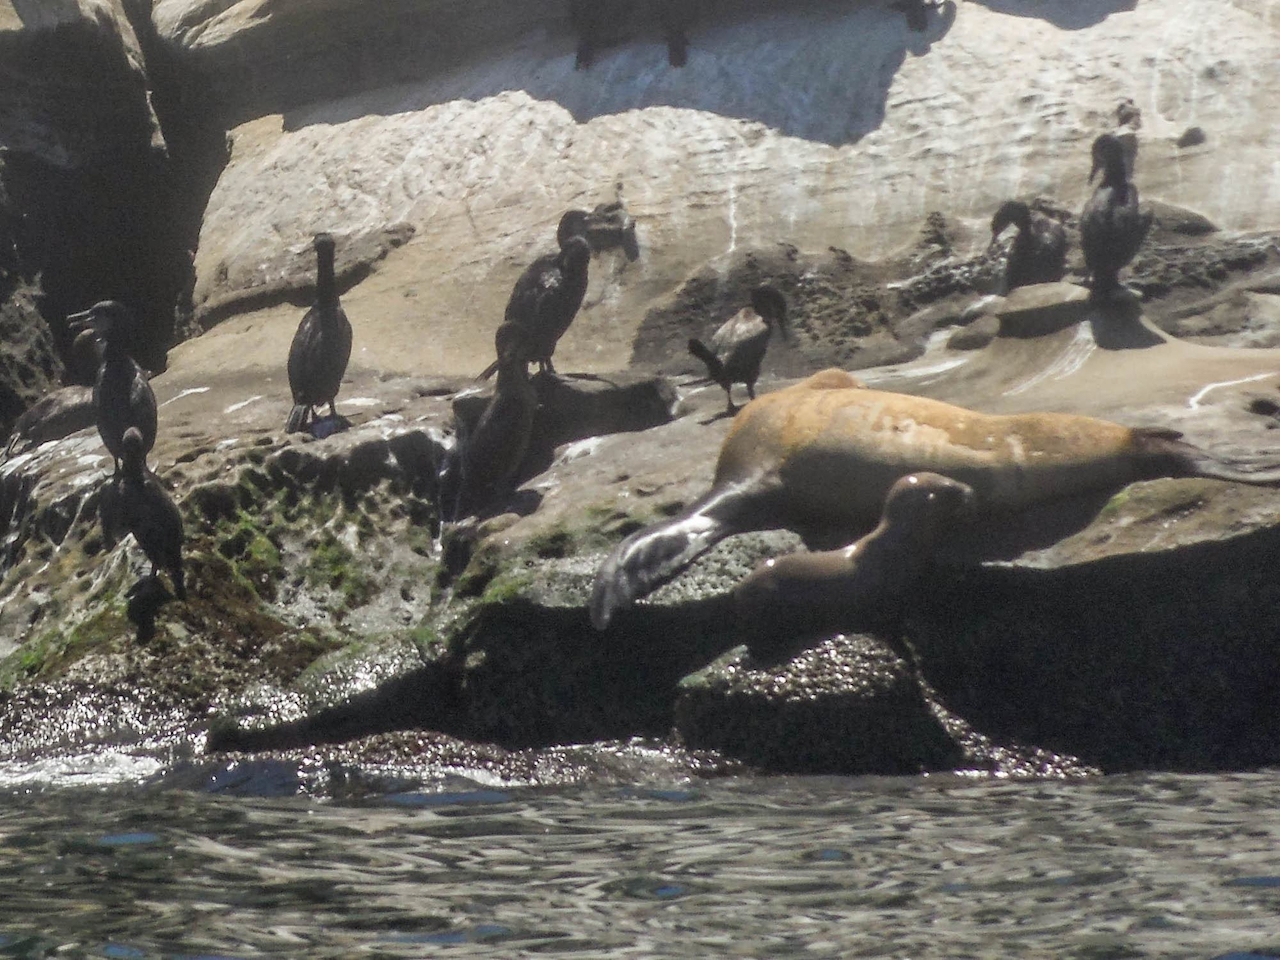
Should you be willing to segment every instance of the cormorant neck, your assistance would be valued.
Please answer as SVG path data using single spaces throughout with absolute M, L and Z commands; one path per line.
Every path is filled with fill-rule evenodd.
M 1121 187 L 1127 183 L 1127 173 L 1123 156 L 1112 156 L 1107 159 L 1104 166 L 1102 186 L 1114 188 Z
M 334 253 L 332 249 L 322 247 L 317 249 L 317 272 L 316 295 L 318 304 L 324 306 L 334 305 L 337 299 L 334 271 Z
M 130 354 L 123 344 L 118 336 L 109 336 L 104 339 L 102 356 L 104 361 L 116 361 L 128 358 Z
M 130 458 L 124 458 L 121 463 L 121 470 L 123 475 L 130 480 L 140 481 L 144 478 L 143 465 L 143 461 Z

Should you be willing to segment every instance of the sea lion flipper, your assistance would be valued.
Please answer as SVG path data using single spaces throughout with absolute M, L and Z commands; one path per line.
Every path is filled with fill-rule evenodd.
M 1150 478 L 1166 476 L 1183 477 L 1200 477 L 1263 486 L 1280 486 L 1280 459 L 1274 456 L 1251 459 L 1234 458 L 1216 454 L 1181 439 L 1182 434 L 1176 430 L 1161 428 L 1137 428 L 1132 431 L 1134 441 L 1148 457 Z
M 596 577 L 589 606 L 591 621 L 597 630 L 606 629 L 615 614 L 671 578 L 714 544 L 741 530 L 762 528 L 762 519 L 770 516 L 771 488 L 757 479 L 716 489 L 698 501 L 681 516 L 636 532 L 619 544 L 602 565 Z M 764 525 L 778 526 L 775 520 Z

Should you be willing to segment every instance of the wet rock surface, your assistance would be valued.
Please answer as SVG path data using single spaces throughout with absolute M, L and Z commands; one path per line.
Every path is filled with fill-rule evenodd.
M 6 425 L 71 374 L 65 314 L 108 295 L 133 301 L 149 332 L 137 346 L 162 406 L 152 465 L 184 514 L 191 601 L 156 603 L 139 549 L 104 532 L 98 512 L 110 463 L 75 394 L 26 425 L 0 473 L 0 759 L 17 763 L 116 752 L 199 788 L 357 793 L 439 775 L 541 782 L 739 769 L 902 772 L 963 768 L 1034 777 L 1137 768 L 1220 769 L 1280 763 L 1265 678 L 1276 674 L 1273 569 L 1280 509 L 1274 490 L 1206 480 L 1157 480 L 972 528 L 947 547 L 897 635 L 836 637 L 771 666 L 741 660 L 725 596 L 759 561 L 805 547 L 794 531 L 766 531 L 729 538 L 599 634 L 584 609 L 601 558 L 628 533 L 678 513 L 706 492 L 730 420 L 684 343 L 711 332 L 767 281 L 787 297 L 795 339 L 770 343 L 761 393 L 831 365 L 856 370 L 870 384 L 1002 414 L 1050 409 L 1181 431 L 1189 441 L 1242 461 L 1280 458 L 1280 255 L 1269 131 L 1280 91 L 1275 18 L 1262 7 L 1218 2 L 1211 17 L 1166 0 L 1140 4 L 960 5 L 916 33 L 887 5 L 707 3 L 691 29 L 688 65 L 675 71 L 652 24 L 627 22 L 590 70 L 574 71 L 575 42 L 564 16 L 518 2 L 276 5 L 225 3 L 0 3 L 0 45 L 14 74 L 0 96 L 1 421 Z M 555 353 L 562 379 L 535 377 L 541 408 L 515 493 L 459 524 L 444 523 L 439 471 L 488 396 L 470 380 L 486 364 L 513 278 L 554 243 L 554 223 L 570 205 L 600 214 L 585 305 Z M 337 406 L 352 428 L 321 440 L 282 435 L 289 404 L 283 356 L 312 291 L 311 234 L 335 231 L 339 285 L 356 343 Z M 1156 224 L 1113 300 L 1083 290 L 1077 224 L 1091 137 L 1120 123 L 1139 147 L 1134 175 Z M 1065 224 L 1071 243 L 1066 281 L 997 297 L 1004 250 L 988 245 L 991 210 L 1014 195 Z M 865 531 L 807 531 L 815 548 Z M 1038 134 L 1013 136 L 1005 118 L 1022 117 Z

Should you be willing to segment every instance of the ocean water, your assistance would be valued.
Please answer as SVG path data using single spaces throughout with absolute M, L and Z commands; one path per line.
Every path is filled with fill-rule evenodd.
M 960 778 L 742 778 L 647 785 L 502 789 L 456 782 L 443 791 L 397 793 L 342 803 L 308 798 L 249 798 L 130 786 L 66 789 L 11 789 L 0 801 L 0 957 L 573 957 L 1233 958 L 1280 956 L 1280 772 L 1210 776 L 1152 775 L 1023 782 Z

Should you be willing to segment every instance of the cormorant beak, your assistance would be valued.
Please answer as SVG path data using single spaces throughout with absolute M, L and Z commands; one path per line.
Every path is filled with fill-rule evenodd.
M 792 342 L 790 331 L 789 322 L 785 313 L 778 315 L 777 320 L 779 332 L 782 339 L 788 343 Z
M 1095 157 L 1087 182 L 1092 183 L 1099 172 L 1102 166 L 1101 162 Z
M 67 316 L 67 325 L 69 330 L 77 334 L 86 330 L 98 330 L 100 323 L 100 318 L 96 316 L 91 308 L 85 311 Z

